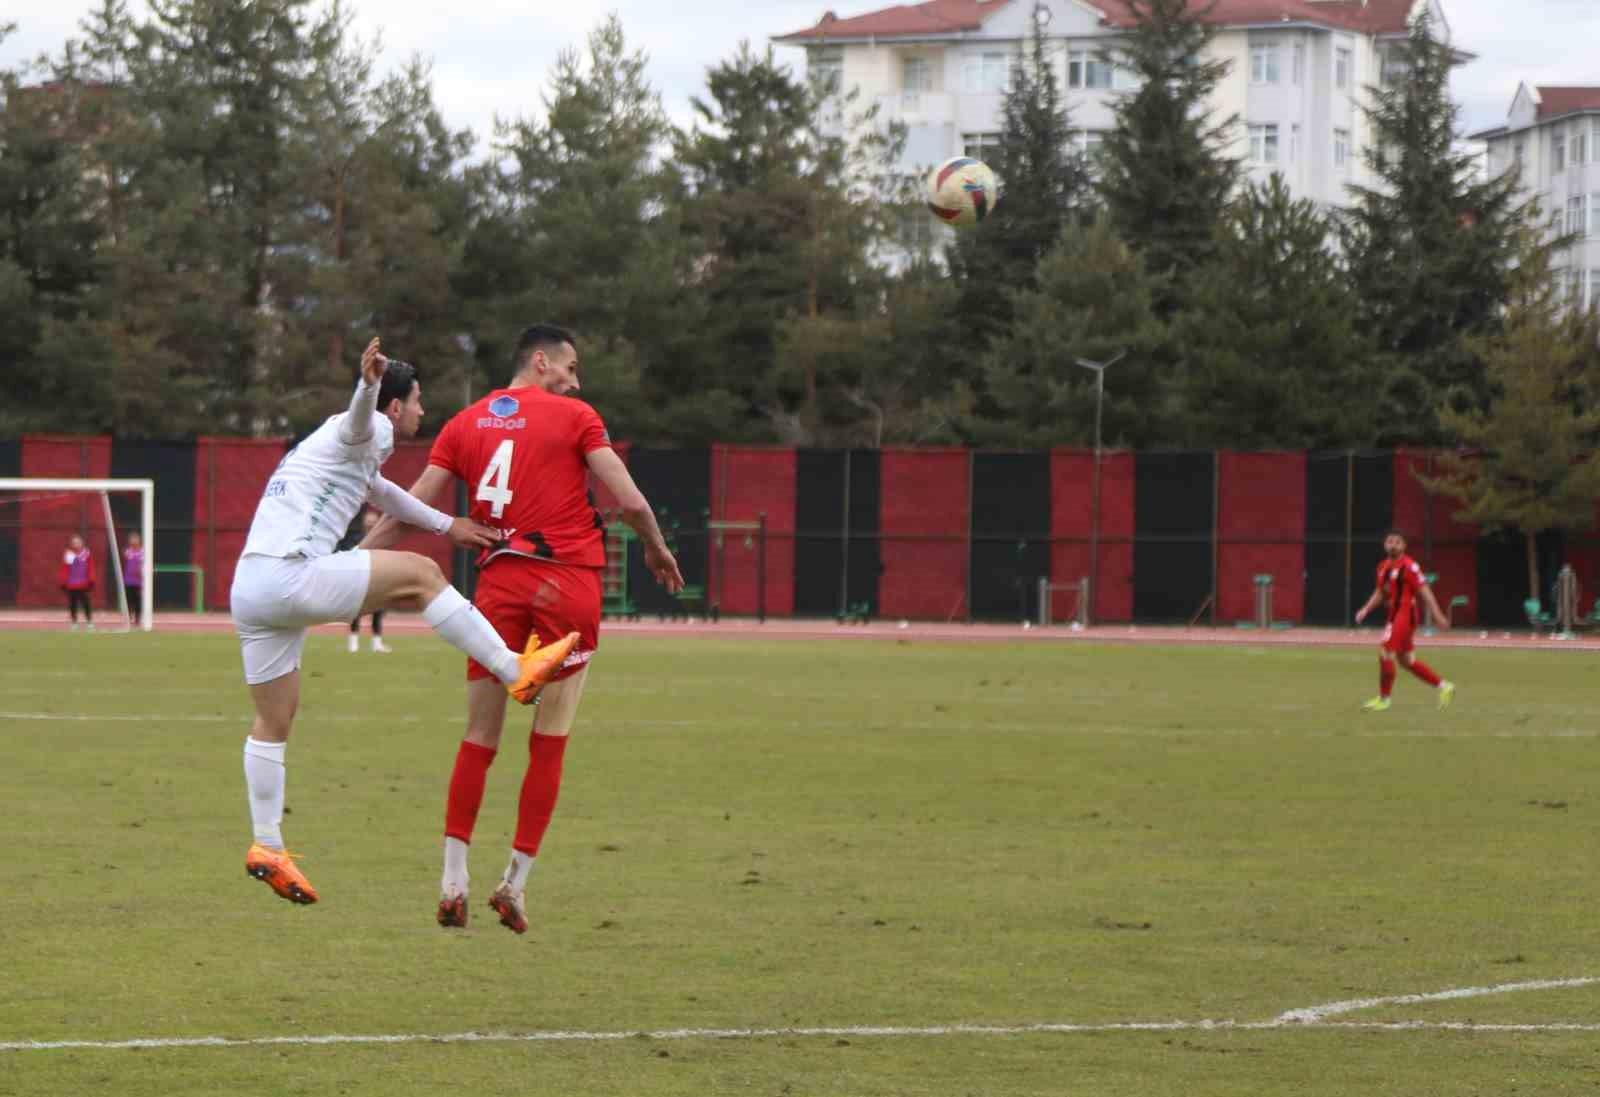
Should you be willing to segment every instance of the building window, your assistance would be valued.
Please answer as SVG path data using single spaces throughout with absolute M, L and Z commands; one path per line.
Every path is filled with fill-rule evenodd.
M 1593 311 L 1600 307 L 1600 270 L 1590 269 L 1588 273 L 1588 290 L 1585 304 L 1588 309 Z
M 1566 154 L 1565 135 L 1558 130 L 1552 133 L 1551 143 L 1552 173 L 1559 173 L 1565 170 L 1566 162 Z
M 1275 164 L 1279 161 L 1278 151 L 1278 126 L 1274 124 L 1251 124 L 1249 128 L 1249 160 L 1257 164 Z
M 1068 86 L 1072 88 L 1095 89 L 1108 89 L 1112 87 L 1114 77 L 1113 66 L 1089 50 L 1070 50 L 1068 56 Z
M 990 161 L 999 151 L 1001 138 L 1001 134 L 997 132 L 971 133 L 963 134 L 963 155 L 976 159 Z
M 1589 211 L 1588 230 L 1591 235 L 1600 235 L 1600 192 L 1594 192 L 1589 195 Z
M 1574 125 L 1568 143 L 1568 156 L 1570 164 L 1577 165 L 1587 162 L 1589 157 L 1588 150 L 1588 137 L 1587 126 L 1580 122 Z
M 824 95 L 835 95 L 841 90 L 843 74 L 843 50 L 835 49 L 815 49 L 810 52 L 808 63 L 810 78 L 820 89 Z
M 927 92 L 933 89 L 932 67 L 927 58 L 921 57 L 906 57 L 902 59 L 901 72 L 902 78 L 901 87 L 904 92 Z
M 1293 163 L 1298 161 L 1300 154 L 1301 127 L 1298 123 L 1290 125 L 1290 131 L 1288 151 L 1288 162 Z
M 1337 89 L 1348 90 L 1350 86 L 1353 63 L 1353 56 L 1351 48 L 1339 47 L 1334 50 L 1334 82 Z
M 1104 132 L 1097 130 L 1075 129 L 1069 131 L 1068 142 L 1070 147 L 1083 157 L 1091 157 L 1101 149 L 1104 139 Z
M 905 251 L 918 254 L 925 254 L 931 251 L 936 244 L 935 233 L 938 223 L 924 208 L 920 206 L 910 210 L 903 211 L 900 216 L 897 236 L 899 244 Z
M 1351 155 L 1350 134 L 1348 130 L 1336 128 L 1333 132 L 1333 160 L 1335 168 L 1342 173 L 1348 174 L 1351 166 Z
M 1525 158 L 1525 140 L 1519 137 L 1515 142 L 1513 148 L 1513 162 L 1519 169 L 1523 163 Z
M 1015 55 L 1005 52 L 993 51 L 967 57 L 963 65 L 963 79 L 965 90 L 969 93 L 1003 93 L 1009 87 L 1012 72 L 1018 62 Z
M 1587 235 L 1586 201 L 1583 196 L 1568 198 L 1566 207 L 1565 230 L 1566 234 Z
M 1399 46 L 1391 46 L 1381 53 L 1379 71 L 1381 84 L 1384 88 L 1399 84 L 1406 76 L 1409 67 L 1404 48 Z
M 1256 43 L 1250 46 L 1251 81 L 1254 84 L 1275 84 L 1279 82 L 1279 48 L 1277 42 Z
M 1293 85 L 1302 85 L 1304 77 L 1305 49 L 1304 43 L 1297 42 L 1292 45 L 1292 59 L 1291 64 Z

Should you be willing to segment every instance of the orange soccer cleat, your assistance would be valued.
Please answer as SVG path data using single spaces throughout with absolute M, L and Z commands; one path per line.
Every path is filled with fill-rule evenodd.
M 518 657 L 520 674 L 516 681 L 506 686 L 508 693 L 523 705 L 533 704 L 542 690 L 557 674 L 579 640 L 579 633 L 574 631 L 548 646 L 540 646 L 537 635 L 532 636 L 523 655 Z
M 465 893 L 452 892 L 440 897 L 437 912 L 437 922 L 442 928 L 465 928 L 468 923 L 468 913 Z
M 246 869 L 248 875 L 269 885 L 278 896 L 297 904 L 311 904 L 318 901 L 318 893 L 294 863 L 296 855 L 284 850 L 274 850 L 255 842 L 247 852 Z
M 518 934 L 524 934 L 529 926 L 526 918 L 524 893 L 513 891 L 509 884 L 502 882 L 491 897 L 488 905 L 499 915 L 500 923 Z

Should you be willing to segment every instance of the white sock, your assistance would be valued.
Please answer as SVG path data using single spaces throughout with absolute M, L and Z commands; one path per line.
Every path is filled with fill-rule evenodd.
M 509 649 L 495 630 L 475 607 L 452 587 L 447 586 L 423 609 L 424 620 L 445 640 L 468 655 L 506 684 L 516 681 L 519 674 L 517 654 Z
M 534 863 L 534 857 L 513 849 L 503 880 L 515 892 L 525 892 L 527 878 Z
M 469 845 L 459 839 L 448 836 L 444 839 L 444 867 L 441 882 L 441 894 L 459 893 L 463 895 L 467 894 L 469 881 L 467 858 Z
M 280 829 L 284 803 L 286 743 L 263 742 L 247 736 L 243 754 L 244 769 L 255 841 L 271 849 L 283 850 L 283 842 Z

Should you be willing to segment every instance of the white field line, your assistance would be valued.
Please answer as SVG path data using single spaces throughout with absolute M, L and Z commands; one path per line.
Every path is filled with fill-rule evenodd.
M 975 1036 L 1198 1031 L 1263 1031 L 1310 1028 L 1383 1032 L 1436 1031 L 1530 1033 L 1600 1033 L 1600 1023 L 1373 1022 L 1325 1021 L 1327 1017 L 1374 1007 L 1451 1000 L 1517 992 L 1581 987 L 1600 983 L 1600 976 L 1461 988 L 1439 992 L 1344 1001 L 1288 1011 L 1271 1020 L 1251 1022 L 1222 1020 L 994 1025 L 961 1024 L 937 1026 L 831 1026 L 775 1028 L 691 1028 L 645 1031 L 604 1031 L 468 1032 L 448 1034 L 342 1034 L 233 1038 L 216 1036 L 180 1038 L 140 1038 L 106 1041 L 77 1040 L 0 1042 L 0 1052 L 55 1050 L 103 1050 L 355 1045 L 390 1045 L 416 1043 L 528 1043 L 607 1042 L 637 1039 L 664 1041 L 829 1037 L 842 1038 Z
M 1460 988 L 1430 993 L 1348 1000 L 1288 1011 L 1274 1019 L 1281 1024 L 1315 1024 L 1337 1015 L 1385 1006 L 1415 1004 L 1520 992 L 1582 987 L 1600 983 L 1600 977 L 1581 977 L 1568 979 L 1538 980 L 1488 986 Z

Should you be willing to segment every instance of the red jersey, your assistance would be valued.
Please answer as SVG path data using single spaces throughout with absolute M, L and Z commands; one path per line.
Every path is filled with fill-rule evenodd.
M 508 545 L 480 556 L 480 563 L 504 551 L 586 567 L 604 567 L 603 521 L 591 503 L 586 455 L 611 444 L 601 419 L 589 405 L 575 398 L 553 395 L 535 387 L 496 390 L 449 419 L 435 442 L 428 461 L 465 481 L 469 492 L 469 516 L 479 523 L 506 531 Z
M 1417 594 L 1427 582 L 1418 563 L 1406 554 L 1392 560 L 1386 557 L 1377 567 L 1377 587 L 1383 591 L 1389 622 L 1400 620 L 1413 621 L 1419 612 Z

